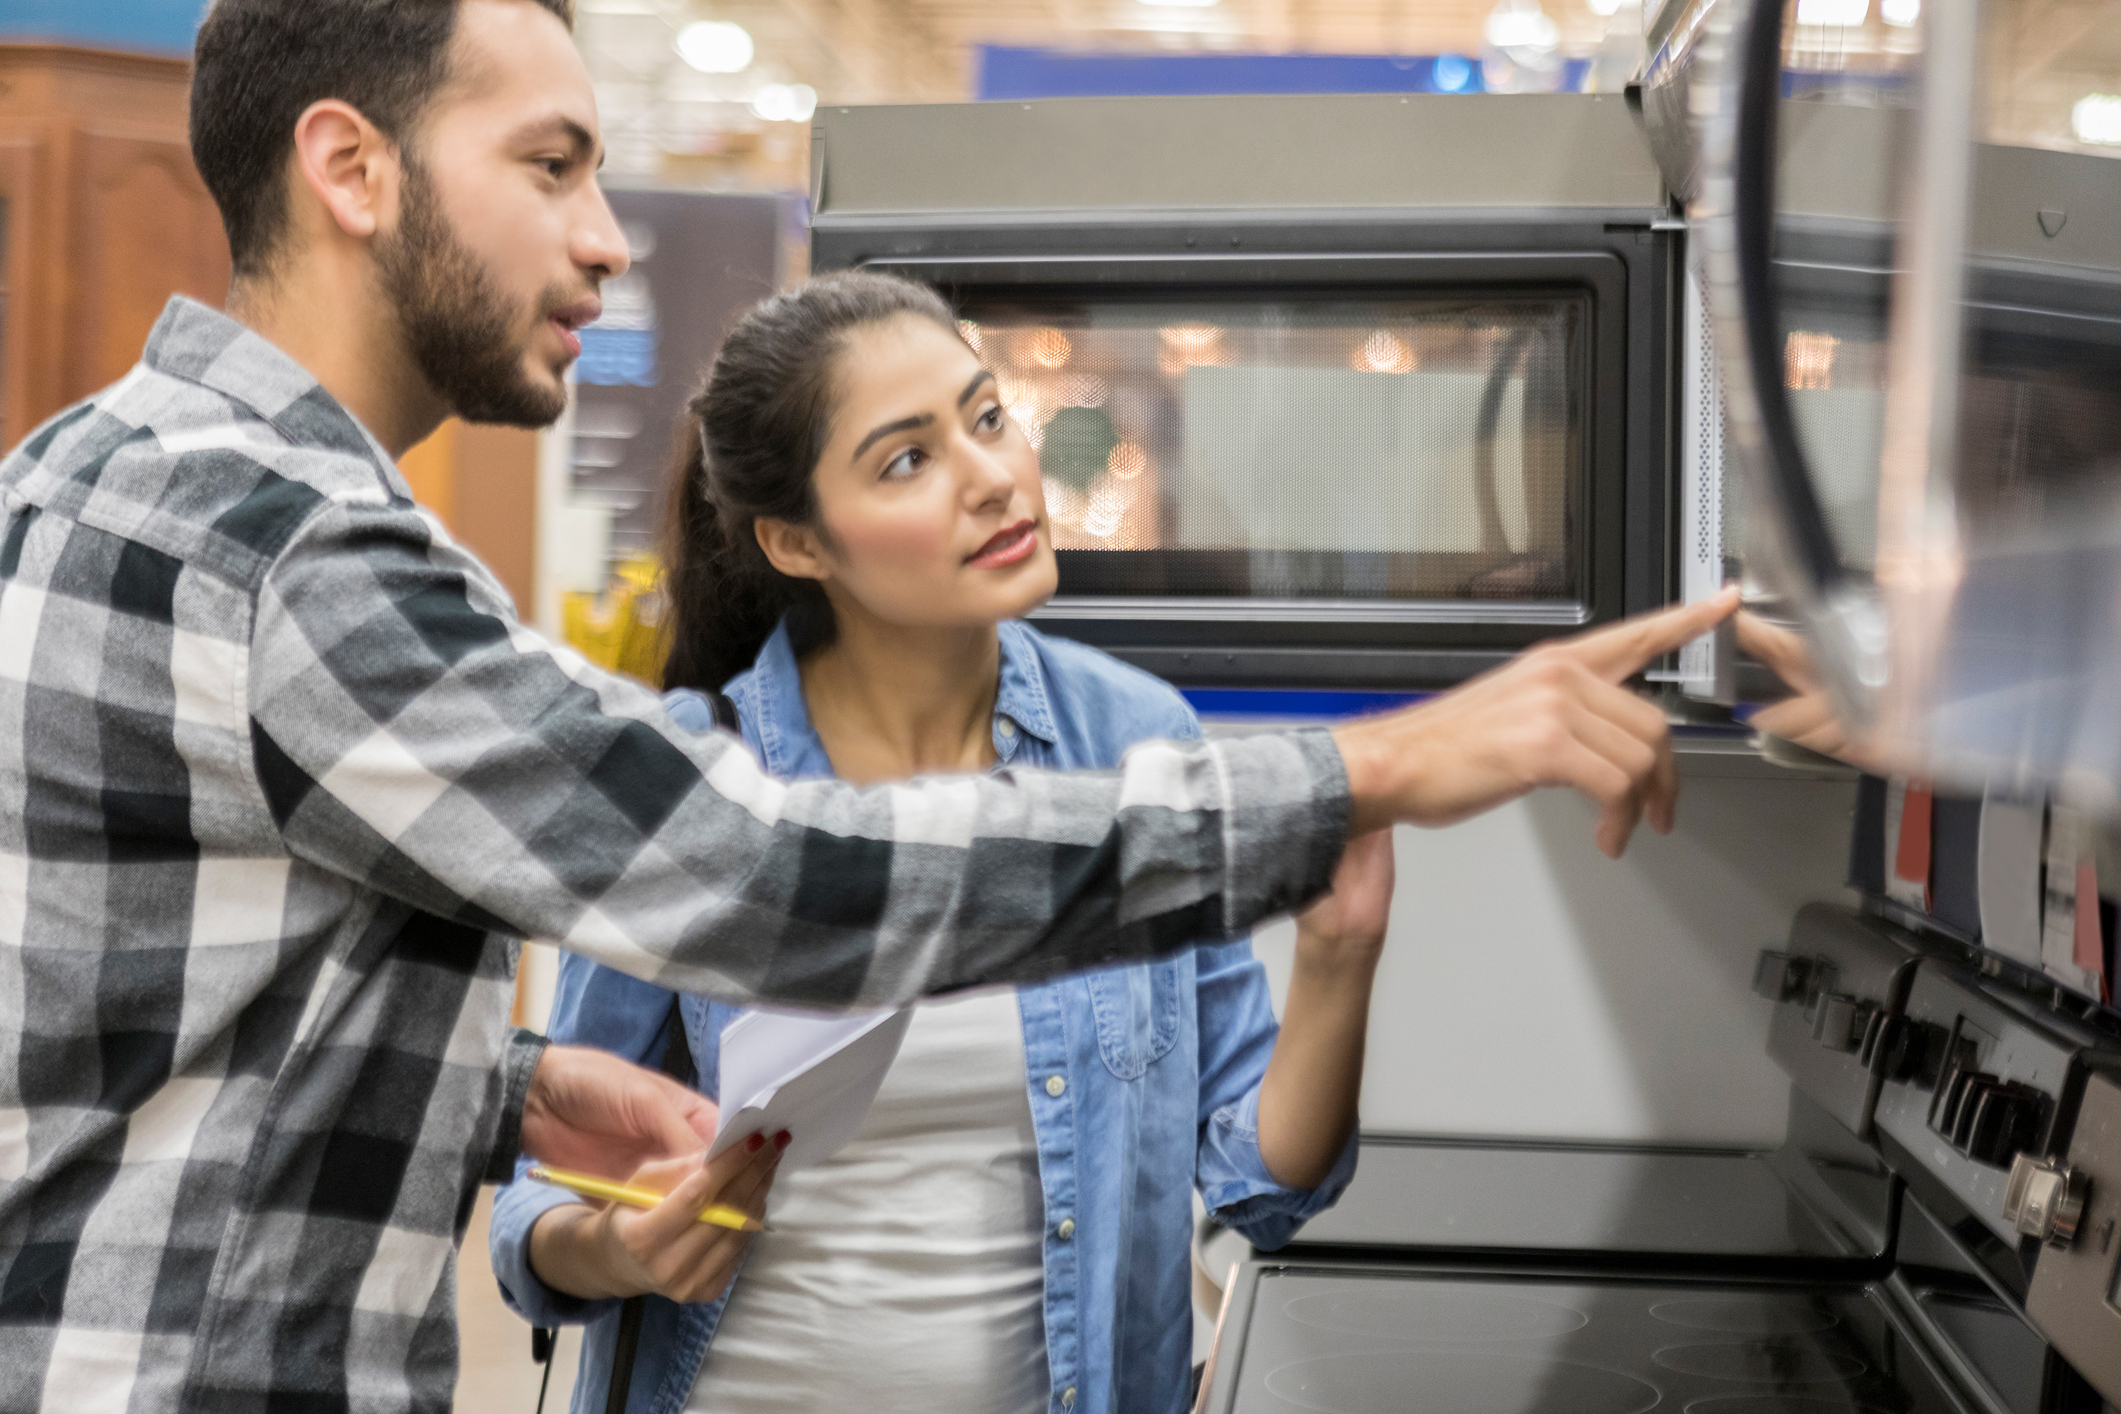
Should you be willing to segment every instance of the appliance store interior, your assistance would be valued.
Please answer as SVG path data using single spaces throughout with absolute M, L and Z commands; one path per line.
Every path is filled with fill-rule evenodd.
M 1606 858 L 1582 797 L 1541 790 L 1449 829 L 1396 829 L 1396 884 L 1370 1001 L 1353 1181 L 1271 1250 L 1192 1207 L 1188 1407 L 1223 1414 L 2113 1414 L 2121 1405 L 2121 1021 L 2114 993 L 2121 840 L 2121 0 L 576 0 L 574 36 L 602 121 L 603 187 L 631 257 L 580 336 L 566 414 L 542 432 L 450 421 L 400 462 L 412 492 L 509 590 L 524 621 L 602 667 L 661 683 L 665 488 L 683 415 L 733 321 L 764 297 L 827 271 L 884 271 L 937 291 L 1037 461 L 1059 587 L 1028 619 L 1177 688 L 1210 738 L 1340 722 L 1426 700 L 1548 640 L 1741 585 L 1747 613 L 1793 634 L 1847 749 L 1812 749 L 1751 724 L 1791 688 L 1726 626 L 1659 660 L 1632 684 L 1670 723 L 1681 798 L 1675 828 Z M 230 256 L 185 137 L 196 0 L 0 3 L 0 435 L 10 447 L 61 408 L 123 377 L 170 294 L 223 301 Z M 490 1187 L 469 1220 L 457 1280 L 463 1411 L 600 1410 L 576 1325 L 536 1342 L 489 1267 Z M 516 1022 L 549 1023 L 561 953 L 531 939 L 517 975 Z M 1297 976 L 1298 927 L 1283 919 L 1251 938 L 1278 1010 Z

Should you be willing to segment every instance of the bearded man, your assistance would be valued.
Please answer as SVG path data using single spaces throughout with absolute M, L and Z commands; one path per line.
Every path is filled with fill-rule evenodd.
M 0 468 L 0 1408 L 51 1412 L 444 1410 L 455 1380 L 454 1253 L 479 1182 L 508 1175 L 518 1151 L 620 1174 L 658 1158 L 669 1196 L 641 1231 L 669 1233 L 754 1159 L 701 1159 L 712 1108 L 615 1059 L 547 1047 L 506 1025 L 518 938 L 542 936 L 668 988 L 827 1007 L 890 1006 L 924 993 L 1134 959 L 1247 927 L 1321 891 L 1351 830 L 1455 820 L 1545 783 L 1576 786 L 1600 803 L 1600 842 L 1616 853 L 1641 813 L 1667 827 L 1675 782 L 1662 715 L 1617 684 L 1730 610 L 1725 600 L 1567 641 L 1413 711 L 1329 731 L 1138 749 L 1119 773 L 977 778 L 871 789 L 767 779 L 735 738 L 686 734 L 642 687 L 599 672 L 524 628 L 494 578 L 414 504 L 394 460 L 450 415 L 533 426 L 555 419 L 600 282 L 626 269 L 626 245 L 597 187 L 598 120 L 564 0 L 218 0 L 198 36 L 192 120 L 194 156 L 227 224 L 235 275 L 225 312 L 173 299 L 129 376 L 35 431 Z

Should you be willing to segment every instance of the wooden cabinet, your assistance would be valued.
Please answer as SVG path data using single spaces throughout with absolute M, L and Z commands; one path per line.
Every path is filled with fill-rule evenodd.
M 225 299 L 230 265 L 219 216 L 191 161 L 186 131 L 189 65 L 181 60 L 46 45 L 0 44 L 0 321 L 0 446 L 11 447 L 36 424 L 68 404 L 119 378 L 136 362 L 147 334 L 171 294 L 181 292 L 218 306 Z

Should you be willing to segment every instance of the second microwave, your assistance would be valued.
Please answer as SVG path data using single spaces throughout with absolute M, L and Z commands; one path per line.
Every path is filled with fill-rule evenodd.
M 813 267 L 893 270 L 941 288 L 1039 454 L 1061 575 L 1060 593 L 1036 616 L 1040 627 L 1093 643 L 1181 685 L 1422 691 L 1462 680 L 1536 640 L 1666 603 L 1679 594 L 1679 407 L 1687 335 L 1681 235 L 1638 123 L 1618 96 L 1381 96 L 1110 99 L 820 110 L 813 141 Z

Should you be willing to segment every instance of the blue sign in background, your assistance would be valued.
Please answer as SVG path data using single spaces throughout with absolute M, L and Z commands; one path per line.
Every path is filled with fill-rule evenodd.
M 87 46 L 180 55 L 190 54 L 206 0 L 0 0 L 0 36 L 10 40 L 51 40 Z
M 1356 54 L 1114 54 L 985 44 L 978 49 L 976 97 L 982 100 L 1025 100 L 1041 98 L 1105 96 L 1369 93 L 1482 93 L 1480 65 L 1461 55 L 1403 56 Z

